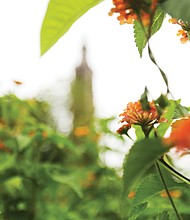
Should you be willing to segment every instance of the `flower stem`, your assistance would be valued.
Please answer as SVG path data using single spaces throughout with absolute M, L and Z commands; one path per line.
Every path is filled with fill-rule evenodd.
M 180 180 L 190 185 L 190 179 L 185 176 L 176 170 L 166 162 L 163 158 L 162 156 L 159 160 L 159 162 L 163 163 L 162 164 L 169 172 Z
M 170 202 L 174 211 L 176 215 L 178 220 L 182 220 L 182 219 L 173 201 L 173 199 L 172 199 L 168 189 L 165 181 L 161 170 L 159 165 L 157 161 L 156 164 L 156 166 L 162 182 L 163 184 L 167 194 Z

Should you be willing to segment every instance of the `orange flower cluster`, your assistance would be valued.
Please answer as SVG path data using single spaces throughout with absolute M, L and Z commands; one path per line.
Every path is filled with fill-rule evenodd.
M 142 127 L 151 127 L 156 123 L 165 122 L 166 120 L 160 116 L 157 111 L 156 106 L 153 101 L 149 103 L 150 109 L 147 111 L 142 109 L 142 105 L 141 105 L 140 101 L 136 102 L 132 102 L 128 103 L 127 107 L 122 114 L 118 115 L 122 117 L 123 117 L 120 122 L 122 123 L 124 122 L 125 124 L 117 131 L 119 134 L 123 134 L 127 132 L 131 127 L 132 124 L 136 125 L 140 125 Z
M 190 24 L 186 22 L 185 24 L 182 20 L 178 20 L 175 18 L 171 18 L 170 20 L 169 18 L 169 22 L 173 24 L 177 24 L 181 26 L 182 29 L 178 30 L 177 36 L 181 36 L 180 40 L 182 44 L 184 44 L 188 42 L 189 40 L 188 33 L 190 30 Z
M 190 117 L 187 117 L 180 119 L 176 121 L 172 124 L 172 129 L 171 133 L 169 137 L 165 139 L 165 143 L 169 144 L 170 145 L 175 146 L 177 151 L 185 152 L 190 150 Z
M 119 115 L 123 117 L 121 121 L 122 122 L 126 122 L 129 124 L 143 125 L 146 126 L 156 123 L 160 121 L 160 116 L 157 112 L 156 107 L 153 101 L 149 103 L 150 107 L 150 110 L 147 111 L 142 109 L 142 106 L 139 100 L 138 102 L 131 103 L 133 102 L 128 103 L 127 107 L 122 114 Z
M 150 17 L 155 10 L 157 6 L 158 0 L 150 0 L 150 3 L 146 3 L 148 2 L 144 0 L 113 0 L 114 8 L 113 7 L 109 13 L 110 17 L 111 16 L 115 13 L 119 13 L 120 14 L 117 18 L 120 22 L 120 24 L 125 24 L 125 23 L 129 24 L 133 24 L 135 20 L 138 20 L 138 16 L 140 16 L 140 18 L 142 21 L 144 26 L 148 26 L 150 22 Z

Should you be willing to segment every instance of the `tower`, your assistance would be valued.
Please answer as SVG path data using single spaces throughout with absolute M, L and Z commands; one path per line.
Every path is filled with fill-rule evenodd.
M 82 61 L 80 65 L 76 69 L 76 73 L 75 78 L 72 85 L 72 103 L 71 110 L 73 114 L 73 131 L 75 132 L 77 128 L 84 127 L 82 128 L 86 127 L 90 128 L 91 127 L 93 123 L 94 107 L 93 103 L 92 82 L 92 72 L 87 63 L 86 54 L 86 47 L 83 47 L 82 52 Z

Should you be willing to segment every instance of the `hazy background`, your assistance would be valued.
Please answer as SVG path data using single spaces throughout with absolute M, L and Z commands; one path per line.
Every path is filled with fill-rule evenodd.
M 153 98 L 158 97 L 161 92 L 166 92 L 166 88 L 159 72 L 149 59 L 147 53 L 147 49 L 144 49 L 143 58 L 140 58 L 134 42 L 133 29 L 131 25 L 126 25 L 120 26 L 115 16 L 109 17 L 108 13 L 112 5 L 112 0 L 107 0 L 90 10 L 76 22 L 70 29 L 44 56 L 40 57 L 40 29 L 49 0 L 8 0 L 0 2 L 0 25 L 1 29 L 0 40 L 0 94 L 5 94 L 8 92 L 15 92 L 20 98 L 25 98 L 37 96 L 45 97 L 54 100 L 56 114 L 63 118 L 66 124 L 70 122 L 68 112 L 63 113 L 62 108 L 60 103 L 67 99 L 70 83 L 74 77 L 75 69 L 81 63 L 82 47 L 85 43 L 87 50 L 87 58 L 89 66 L 93 72 L 93 90 L 95 109 L 95 114 L 99 117 L 105 117 L 118 116 L 129 101 L 135 101 L 139 98 L 143 91 L 145 86 L 147 86 Z M 182 45 L 176 34 L 179 27 L 168 23 L 168 17 L 167 17 L 162 28 L 151 40 L 151 44 L 152 50 L 159 64 L 167 74 L 169 81 L 171 91 L 176 99 L 182 98 L 182 104 L 190 105 L 189 92 L 190 92 L 189 81 L 189 55 L 190 43 Z M 23 81 L 23 85 L 17 87 L 13 82 L 13 80 Z M 113 130 L 117 128 L 118 124 L 114 124 Z M 63 130 L 68 130 L 63 125 Z

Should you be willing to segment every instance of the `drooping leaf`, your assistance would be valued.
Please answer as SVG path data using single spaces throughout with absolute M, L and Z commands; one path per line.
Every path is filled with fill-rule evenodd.
M 184 21 L 190 21 L 190 1 L 188 0 L 166 0 L 161 4 L 161 8 L 167 13 L 173 17 L 178 19 L 182 19 Z
M 156 219 L 157 220 L 169 220 L 169 215 L 168 211 L 165 210 L 160 213 L 158 215 Z
M 42 55 L 54 45 L 69 29 L 74 22 L 81 16 L 91 8 L 99 3 L 103 1 L 103 0 L 72 0 L 50 0 L 42 25 L 41 30 L 41 55 Z
M 145 47 L 147 43 L 148 27 L 145 27 L 143 28 L 139 21 L 135 21 L 134 24 L 133 29 L 134 27 L 134 34 L 136 46 L 138 49 L 140 56 L 141 58 L 142 56 L 143 50 Z M 151 36 L 152 36 L 159 30 L 162 25 L 165 15 L 165 13 L 159 8 L 158 8 L 154 16 L 154 17 L 151 29 Z
M 168 150 L 162 143 L 161 139 L 157 138 L 155 139 L 145 139 L 135 143 L 131 148 L 128 154 L 124 163 L 124 172 L 123 176 L 124 186 L 124 196 L 127 196 L 130 191 L 148 168 L 152 166 L 157 158 L 167 152 Z
M 130 213 L 130 218 L 129 216 L 128 220 L 135 220 L 146 208 L 148 204 L 148 202 L 144 202 L 146 203 L 142 203 L 134 206 L 133 207 Z

